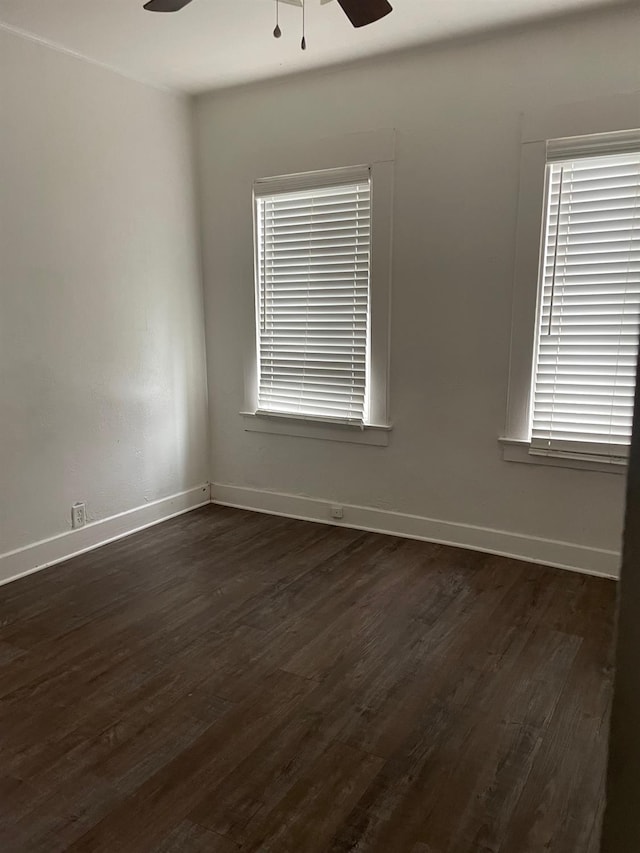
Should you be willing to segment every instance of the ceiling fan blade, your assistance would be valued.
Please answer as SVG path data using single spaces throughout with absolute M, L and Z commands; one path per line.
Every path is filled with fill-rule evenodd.
M 388 0 L 337 0 L 354 27 L 362 27 L 370 24 L 382 18 L 391 12 L 393 9 Z
M 175 12 L 180 10 L 190 3 L 192 0 L 148 0 L 150 1 L 144 4 L 144 9 L 154 12 Z

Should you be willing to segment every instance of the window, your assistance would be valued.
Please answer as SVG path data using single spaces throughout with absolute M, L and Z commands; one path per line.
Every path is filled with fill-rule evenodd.
M 501 439 L 506 460 L 568 465 L 611 471 L 626 463 L 631 434 L 640 316 L 640 131 L 623 131 L 527 142 L 523 145 L 509 389 L 506 437 Z
M 254 184 L 256 312 L 255 391 L 245 416 L 254 421 L 244 428 L 254 431 L 275 432 L 385 445 L 387 439 L 371 437 L 374 430 L 387 430 L 388 310 L 389 299 L 391 162 L 384 162 L 260 180 Z M 275 419 L 301 423 L 301 427 L 278 427 Z
M 258 410 L 302 417 L 364 423 L 368 421 L 370 244 L 371 240 L 371 194 L 369 169 L 334 176 L 313 188 L 285 188 L 256 195 L 257 239 L 257 288 Z
M 548 151 L 546 222 L 540 278 L 537 340 L 531 410 L 531 445 L 533 450 L 575 452 L 593 455 L 625 456 L 631 435 L 640 309 L 640 151 L 599 155 L 584 154 L 566 156 L 567 143 L 549 144 Z

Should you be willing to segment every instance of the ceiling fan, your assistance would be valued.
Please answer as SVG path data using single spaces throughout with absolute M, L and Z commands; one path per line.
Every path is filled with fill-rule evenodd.
M 354 27 L 361 27 L 371 24 L 387 15 L 393 10 L 388 0 L 337 0 L 342 9 L 345 13 Z M 146 10 L 154 12 L 177 12 L 189 4 L 193 0 L 151 0 L 143 5 Z M 304 0 L 282 0 L 280 1 L 293 5 L 304 7 Z M 320 0 L 325 3 L 331 0 Z

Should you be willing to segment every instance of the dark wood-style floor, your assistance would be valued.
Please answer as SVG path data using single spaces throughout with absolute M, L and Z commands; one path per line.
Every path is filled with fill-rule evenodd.
M 602 807 L 615 587 L 611 582 L 452 548 L 209 506 L 0 589 L 0 848 L 4 853 L 76 851 L 191 853 L 357 851 L 397 853 L 596 853 Z

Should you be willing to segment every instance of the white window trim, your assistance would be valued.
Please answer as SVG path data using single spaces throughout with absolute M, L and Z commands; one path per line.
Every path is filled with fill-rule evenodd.
M 540 261 L 546 197 L 547 141 L 575 137 L 635 130 L 640 127 L 640 95 L 634 94 L 559 106 L 550 111 L 524 116 L 522 123 L 522 139 L 516 237 L 510 359 L 505 430 L 499 440 L 505 461 L 581 469 L 622 474 L 626 473 L 626 460 L 590 458 L 586 455 L 532 452 L 529 439 L 530 403 L 534 365 Z
M 502 447 L 503 459 L 510 462 L 517 462 L 545 466 L 562 467 L 594 471 L 613 474 L 626 474 L 627 466 L 626 461 L 615 457 L 591 457 L 579 454 L 568 454 L 564 455 L 558 452 L 548 452 L 532 450 L 529 440 L 523 440 L 500 438 L 499 440 Z
M 322 184 L 322 172 L 327 172 L 327 179 L 339 169 L 368 166 L 371 174 L 372 201 L 370 294 L 370 336 L 369 419 L 365 425 L 343 423 L 317 418 L 298 417 L 260 411 L 258 407 L 258 374 L 255 318 L 245 364 L 245 403 L 241 415 L 245 431 L 383 446 L 388 444 L 391 427 L 389 407 L 390 317 L 395 141 L 395 131 L 379 131 L 355 135 L 337 140 L 319 140 L 318 145 L 323 147 L 321 153 L 311 146 L 306 159 L 301 160 L 291 155 L 292 170 L 287 175 L 310 173 Z M 319 168 L 293 169 L 300 162 Z M 254 203 L 254 241 L 256 233 L 255 208 Z
M 370 424 L 362 426 L 344 423 L 324 422 L 314 419 L 306 419 L 271 413 L 262 413 L 242 412 L 245 431 L 267 434 L 273 434 L 336 441 L 357 444 L 366 444 L 376 446 L 388 446 L 391 428 L 390 424 L 386 426 Z

